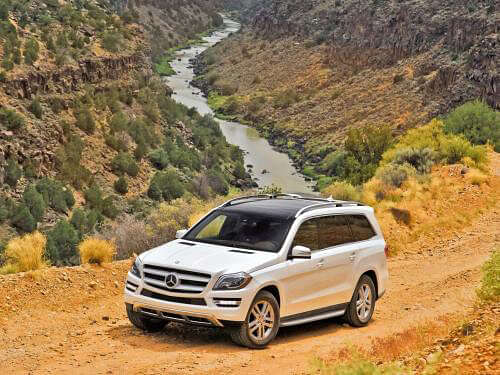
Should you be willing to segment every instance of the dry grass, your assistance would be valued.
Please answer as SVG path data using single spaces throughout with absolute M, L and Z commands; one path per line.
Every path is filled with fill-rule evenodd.
M 107 263 L 112 261 L 114 256 L 116 253 L 116 246 L 113 242 L 106 240 L 94 237 L 87 237 L 78 247 L 82 264 L 89 263 L 102 265 L 100 264 Z
M 419 251 L 422 247 L 429 247 L 438 238 L 450 235 L 454 232 L 461 229 L 483 212 L 497 203 L 500 193 L 500 181 L 498 177 L 488 175 L 476 169 L 470 169 L 466 174 L 462 175 L 463 165 L 437 166 L 427 178 L 413 177 L 408 180 L 399 188 L 390 187 L 375 178 L 364 185 L 362 200 L 375 208 L 377 217 L 391 249 L 391 253 Z
M 38 231 L 36 232 L 12 239 L 8 243 L 5 250 L 6 263 L 0 270 L 0 274 L 3 274 L 36 270 L 46 266 L 46 262 L 44 258 L 46 242 L 46 237 Z

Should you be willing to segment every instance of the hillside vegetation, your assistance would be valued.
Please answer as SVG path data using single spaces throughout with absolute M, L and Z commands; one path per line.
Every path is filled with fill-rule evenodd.
M 171 91 L 153 69 L 167 51 L 185 46 L 198 35 L 220 26 L 221 19 L 212 2 L 176 0 L 162 1 L 99 1 L 0 0 L 0 7 L 0 178 L 0 263 L 13 264 L 7 250 L 10 238 L 39 230 L 46 238 L 46 253 L 43 260 L 55 264 L 76 264 L 81 261 L 76 247 L 87 236 L 104 231 L 125 214 L 143 219 L 162 202 L 168 202 L 184 196 L 186 200 L 205 199 L 228 194 L 232 185 L 245 186 L 250 184 L 249 174 L 242 173 L 243 155 L 239 149 L 227 144 L 215 120 L 176 103 L 170 97 Z

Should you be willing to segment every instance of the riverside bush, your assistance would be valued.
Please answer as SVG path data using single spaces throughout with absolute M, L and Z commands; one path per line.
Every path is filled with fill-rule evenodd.
M 16 272 L 22 272 L 40 269 L 46 265 L 46 262 L 44 258 L 47 240 L 45 236 L 39 232 L 34 232 L 34 233 L 23 235 L 25 236 L 14 238 L 8 242 L 4 252 L 4 256 L 6 259 L 6 265 L 0 268 L 0 274 L 5 273 L 6 269 L 10 271 L 7 273 Z
M 481 145 L 488 143 L 492 144 L 496 152 L 500 152 L 500 112 L 494 110 L 482 101 L 473 101 L 464 104 L 458 107 L 446 116 L 444 120 L 444 130 L 446 133 L 459 134 L 463 134 L 472 144 Z
M 103 239 L 95 237 L 89 237 L 79 244 L 78 249 L 80 255 L 81 263 L 84 264 L 88 263 L 93 264 L 99 264 L 108 263 L 112 261 L 114 256 L 116 253 L 116 247 L 114 243 L 110 241 Z

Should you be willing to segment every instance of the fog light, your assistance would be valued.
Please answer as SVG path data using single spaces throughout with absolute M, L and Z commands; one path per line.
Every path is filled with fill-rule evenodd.
M 213 300 L 216 305 L 220 307 L 239 307 L 241 303 L 241 299 L 233 299 L 223 298 L 225 299 L 219 298 L 214 298 Z

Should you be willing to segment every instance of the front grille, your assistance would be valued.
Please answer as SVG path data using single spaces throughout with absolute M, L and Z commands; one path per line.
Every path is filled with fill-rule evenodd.
M 208 274 L 190 271 L 145 264 L 144 267 L 144 282 L 148 285 L 160 289 L 177 293 L 201 293 L 210 281 L 212 275 Z M 173 288 L 166 287 L 166 278 L 169 273 L 173 273 L 178 277 L 180 281 L 179 285 Z
M 160 300 L 170 302 L 185 304 L 193 305 L 206 306 L 206 301 L 202 298 L 196 298 L 182 297 L 170 296 L 161 294 L 145 289 L 143 289 L 141 293 L 143 296 Z

